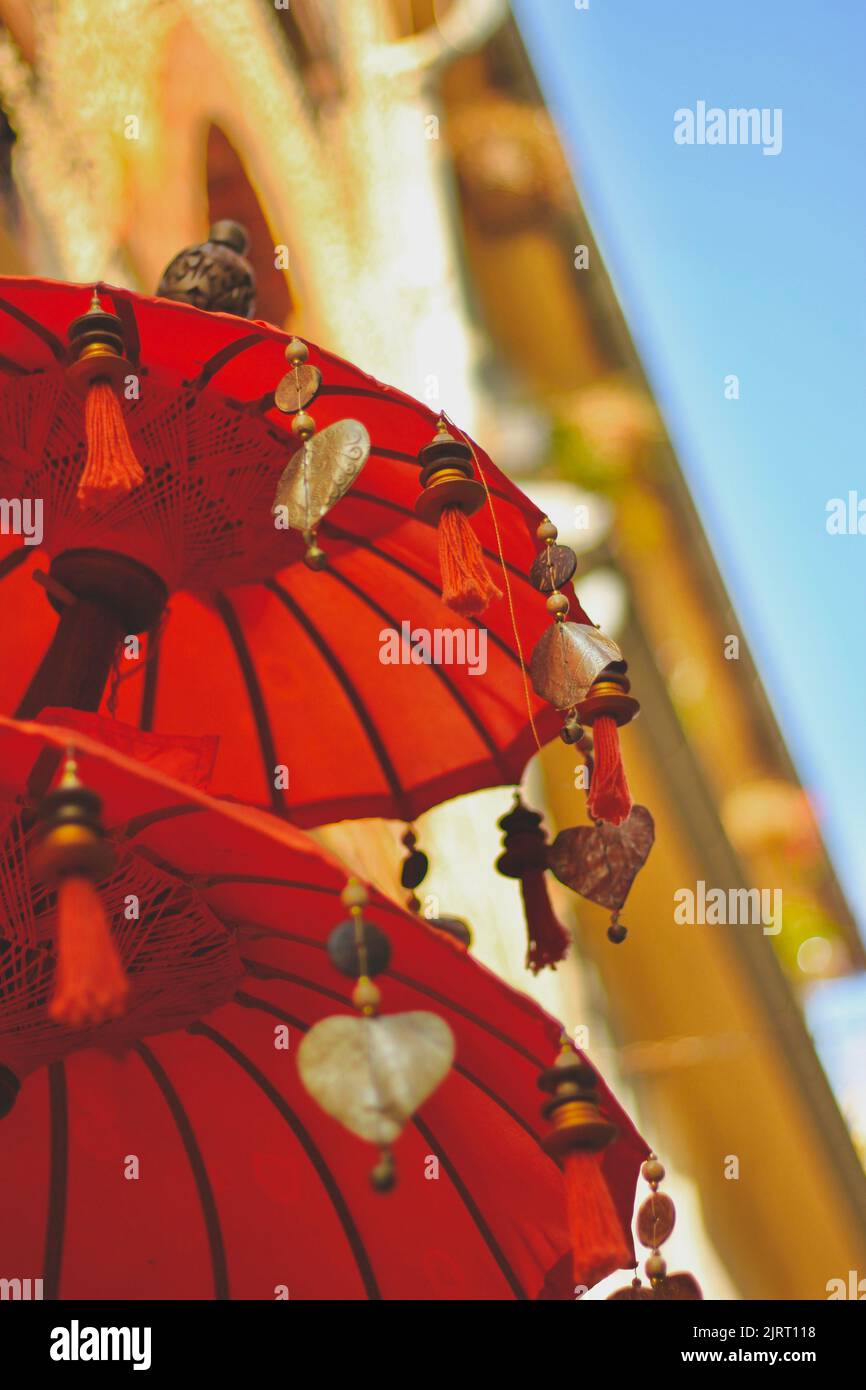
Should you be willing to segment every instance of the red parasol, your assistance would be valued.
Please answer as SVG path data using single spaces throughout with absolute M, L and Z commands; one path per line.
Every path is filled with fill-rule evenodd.
M 167 734 L 196 727 L 221 733 L 214 788 L 306 824 L 374 814 L 409 820 L 443 799 L 487 785 L 516 782 L 536 745 L 528 710 L 542 742 L 554 735 L 558 716 L 526 683 L 514 623 L 526 658 L 545 629 L 547 615 L 526 575 L 536 557 L 539 511 L 474 445 L 442 472 L 443 435 L 429 452 L 438 419 L 427 407 L 310 344 L 303 395 L 323 378 L 313 404 L 320 443 L 349 414 L 367 428 L 372 450 L 363 471 L 317 528 L 328 566 L 318 573 L 305 566 L 300 532 L 275 529 L 271 510 L 276 483 L 298 443 L 291 416 L 275 406 L 275 391 L 286 374 L 286 335 L 269 325 L 99 285 L 102 306 L 117 315 L 116 337 L 128 361 L 114 383 L 143 482 L 94 508 L 78 498 L 85 463 L 85 412 L 75 371 L 87 359 L 89 287 L 28 279 L 0 279 L 0 495 L 43 502 L 44 549 L 50 557 L 49 597 L 62 616 L 60 626 L 32 577 L 46 562 L 19 534 L 2 537 L 0 596 L 14 621 L 14 650 L 0 666 L 0 708 L 30 718 L 48 703 L 96 709 L 121 635 L 152 629 L 139 654 L 125 651 L 118 663 L 122 676 L 113 707 L 120 718 Z M 484 503 L 472 518 L 487 567 L 503 593 L 479 619 L 460 617 L 441 602 L 437 529 L 416 516 L 419 453 L 426 448 L 425 517 L 439 515 L 429 496 L 467 488 Z M 485 665 L 411 657 L 411 640 L 390 645 L 395 664 L 382 664 L 385 633 L 455 633 L 463 644 L 486 637 Z M 70 374 L 67 333 L 77 319 L 76 361 Z M 475 469 L 484 483 L 459 477 Z
M 45 1015 L 53 952 L 51 907 L 26 909 L 18 873 L 4 877 L 4 966 L 0 977 L 0 1091 L 11 1103 L 18 1079 L 30 1075 L 0 1129 L 0 1170 L 15 1199 L 3 1221 L 4 1276 L 45 1279 L 44 1297 L 420 1298 L 573 1296 L 559 1169 L 540 1147 L 548 1128 L 539 1116 L 538 1072 L 552 1062 L 559 1025 L 436 932 L 376 893 L 363 915 L 388 933 L 393 954 L 381 984 L 387 1018 L 420 1008 L 444 1018 L 457 1040 L 456 1065 L 397 1140 L 401 1181 L 386 1197 L 369 1188 L 365 1146 L 320 1111 L 298 1079 L 294 1058 L 301 1036 L 325 1015 L 348 1013 L 352 984 L 331 966 L 326 943 L 339 913 L 346 872 L 300 831 L 255 809 L 222 803 L 158 770 L 154 740 L 141 744 L 150 768 L 78 731 L 0 719 L 0 794 L 8 806 L 7 848 L 15 819 L 12 809 L 40 755 L 75 744 L 82 775 L 104 800 L 104 819 L 126 875 L 122 887 L 140 900 L 136 934 L 115 925 L 133 984 L 133 1007 L 126 1017 L 74 1035 Z M 172 884 L 186 910 L 235 943 L 248 978 L 239 983 L 230 961 L 222 976 L 223 1003 L 201 1023 L 142 1042 L 141 1035 L 167 1027 L 167 1018 L 135 1012 L 146 995 L 136 977 L 172 993 L 172 964 L 157 926 Z M 602 1171 L 617 1212 L 623 1265 L 631 1260 L 630 1226 L 637 1171 L 648 1149 L 599 1078 L 597 1122 L 616 1125 L 617 1136 L 602 1154 Z M 175 1028 L 188 1022 L 195 997 L 188 969 Z M 101 724 L 100 733 L 133 753 L 135 732 Z M 168 748 L 175 769 L 197 752 L 192 744 Z M 59 1060 L 74 1045 L 110 1046 L 113 1057 L 89 1049 Z M 287 1027 L 288 1049 L 275 1044 L 275 1030 Z

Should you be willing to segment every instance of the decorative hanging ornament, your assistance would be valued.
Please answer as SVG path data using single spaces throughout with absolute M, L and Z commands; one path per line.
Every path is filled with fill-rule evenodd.
M 292 338 L 285 351 L 285 357 L 294 370 L 282 378 L 275 391 L 275 402 L 283 413 L 294 413 L 291 429 L 300 444 L 279 479 L 272 509 L 276 525 L 302 531 L 307 547 L 304 559 L 310 569 L 319 570 L 325 567 L 327 559 L 317 540 L 317 528 L 322 519 L 350 488 L 369 457 L 371 442 L 365 426 L 353 418 L 334 422 L 316 436 L 316 422 L 305 409 L 320 389 L 322 378 L 318 369 L 308 365 L 308 349 L 300 339 Z
M 57 887 L 58 939 L 57 985 L 48 1011 L 53 1021 L 75 1027 L 92 1026 L 119 1015 L 125 1008 L 129 987 L 96 885 L 112 871 L 114 857 L 100 822 L 101 799 L 79 781 L 76 760 L 69 750 L 58 786 L 47 794 L 38 809 L 37 838 L 29 858 L 32 875 L 48 887 Z
M 421 903 L 415 892 L 426 877 L 429 867 L 429 859 L 425 852 L 416 848 L 418 838 L 410 825 L 401 839 L 407 853 L 401 866 L 401 885 L 409 890 L 406 903 L 409 910 L 422 916 L 422 920 L 431 928 L 447 937 L 463 951 L 467 950 L 472 942 L 472 930 L 464 920 L 454 916 L 431 915 L 426 912 L 421 915 Z
M 415 513 L 422 521 L 438 526 L 438 546 L 443 602 L 463 617 L 477 617 L 501 594 L 487 571 L 480 542 L 468 520 L 485 502 L 485 488 L 474 476 L 472 449 L 465 441 L 456 439 L 449 431 L 444 418 L 440 416 L 433 440 L 419 451 L 422 490 L 415 503 Z
M 636 1217 L 636 1228 L 639 1242 L 651 1252 L 645 1263 L 645 1272 L 651 1287 L 644 1286 L 638 1276 L 627 1286 L 609 1295 L 608 1301 L 701 1301 L 704 1295 L 693 1275 L 685 1272 L 668 1275 L 666 1262 L 660 1252 L 660 1246 L 670 1237 L 675 1225 L 676 1213 L 673 1201 L 667 1195 L 657 1191 L 665 1175 L 664 1166 L 652 1152 L 642 1165 L 641 1174 L 651 1189 L 651 1194 L 642 1204 Z
M 328 939 L 328 954 L 336 968 L 358 980 L 351 999 L 362 1017 L 334 1016 L 318 1021 L 305 1036 L 298 1051 L 298 1071 L 302 1083 L 321 1108 L 358 1137 L 379 1146 L 379 1159 L 369 1176 L 376 1191 L 389 1191 L 396 1183 L 396 1166 L 391 1147 L 412 1115 L 444 1080 L 454 1059 L 455 1043 L 450 1027 L 437 1015 L 420 1011 L 379 1017 L 381 992 L 371 977 L 386 969 L 391 955 L 387 936 L 362 918 L 368 895 L 362 884 L 351 879 L 340 897 L 350 912 L 350 920 L 337 927 Z
M 629 693 L 630 686 L 625 674 L 627 665 L 617 644 L 593 626 L 566 621 L 570 603 L 560 588 L 573 577 L 577 559 L 571 549 L 556 544 L 557 528 L 547 517 L 536 530 L 545 547 L 529 571 L 532 584 L 547 596 L 547 610 L 553 615 L 554 623 L 535 646 L 530 662 L 530 673 L 536 692 L 560 709 L 571 712 L 566 725 L 566 741 L 579 742 L 583 736 L 582 725 L 590 725 L 593 735 L 592 773 L 587 803 L 590 816 L 617 825 L 628 816 L 632 803 L 621 758 L 617 728 L 633 719 L 641 707 Z
M 573 1255 L 575 1283 L 589 1287 L 616 1270 L 633 1263 L 625 1233 L 613 1203 L 602 1169 L 602 1153 L 617 1135 L 616 1127 L 603 1118 L 599 1108 L 595 1074 L 563 1036 L 561 1051 L 554 1065 L 541 1073 L 537 1085 L 551 1096 L 542 1108 L 542 1114 L 553 1124 L 552 1132 L 542 1141 L 544 1149 L 561 1164 L 565 1177 L 568 1223 Z
M 125 379 L 134 370 L 126 357 L 121 320 L 117 315 L 104 310 L 95 290 L 89 309 L 71 323 L 68 332 L 71 363 L 67 371 L 67 380 L 72 389 L 84 397 L 85 432 L 87 450 L 85 465 L 78 484 L 77 497 L 82 507 L 101 508 L 134 490 L 144 481 L 144 472 L 132 448 L 120 401 Z
M 608 930 L 608 938 L 618 945 L 626 938 L 627 928 L 619 920 L 619 914 L 637 874 L 647 858 L 654 842 L 655 830 L 652 815 L 645 806 L 635 805 L 627 819 L 616 827 L 599 821 L 593 826 L 570 827 L 560 832 L 548 850 L 547 864 L 559 881 L 589 900 L 612 910 L 611 924 Z
M 176 255 L 163 272 L 157 292 L 160 297 L 190 304 L 201 309 L 232 314 L 249 319 L 255 311 L 255 274 L 245 255 L 249 248 L 249 238 L 245 228 L 235 221 L 224 219 L 213 224 L 204 243 L 184 249 Z
M 520 880 L 528 938 L 526 965 L 535 975 L 546 966 L 553 968 L 564 958 L 570 943 L 569 935 L 556 918 L 551 905 L 545 879 L 548 851 L 546 834 L 542 827 L 542 817 L 525 806 L 518 791 L 512 810 L 499 820 L 498 825 L 504 833 L 504 851 L 496 861 L 496 868 L 503 876 Z

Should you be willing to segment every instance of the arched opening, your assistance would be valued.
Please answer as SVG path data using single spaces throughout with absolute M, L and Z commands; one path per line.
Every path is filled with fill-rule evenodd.
M 212 123 L 208 131 L 206 160 L 209 218 L 212 222 L 228 217 L 245 224 L 250 236 L 249 258 L 257 278 L 257 303 L 255 316 L 282 327 L 289 326 L 295 309 L 287 273 L 276 266 L 274 241 L 261 207 L 238 154 L 221 128 Z

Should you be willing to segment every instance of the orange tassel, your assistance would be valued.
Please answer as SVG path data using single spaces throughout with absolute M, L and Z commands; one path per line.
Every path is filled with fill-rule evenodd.
M 592 724 L 593 740 L 593 767 L 586 808 L 593 819 L 601 820 L 616 826 L 622 823 L 629 815 L 633 804 L 622 761 L 616 721 L 608 715 L 598 715 Z
M 120 403 L 113 387 L 106 380 L 98 379 L 89 386 L 85 401 L 85 429 L 87 444 L 87 458 L 79 483 L 77 496 L 82 505 L 91 506 L 107 503 L 132 491 L 144 481 L 144 472 L 132 448 Z
M 457 613 L 465 617 L 479 616 L 493 600 L 501 597 L 486 568 L 480 543 L 475 532 L 460 507 L 448 506 L 442 510 L 438 524 L 438 548 L 443 589 L 442 600 Z
M 590 1287 L 615 1271 L 634 1263 L 602 1172 L 600 1153 L 580 1150 L 566 1153 L 564 1167 L 568 1225 L 574 1260 L 574 1276 L 576 1284 Z
M 534 975 L 547 966 L 553 967 L 565 957 L 570 944 L 570 937 L 555 916 L 549 897 L 544 870 L 536 868 L 524 872 L 520 879 L 528 937 L 526 966 Z
M 121 1013 L 127 1001 L 129 985 L 115 945 L 99 894 L 89 878 L 79 875 L 67 875 L 61 879 L 58 890 L 58 962 L 56 987 L 49 1009 L 50 1017 L 56 1022 L 76 1027 L 98 1024 Z

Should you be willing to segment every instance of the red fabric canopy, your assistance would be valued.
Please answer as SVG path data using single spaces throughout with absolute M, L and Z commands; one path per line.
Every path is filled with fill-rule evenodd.
M 0 1062 L 26 1077 L 17 1103 L 0 1125 L 0 1169 L 7 1194 L 0 1246 L 3 1274 L 45 1279 L 45 1298 L 273 1298 L 279 1284 L 294 1298 L 506 1298 L 572 1294 L 561 1173 L 539 1146 L 545 1130 L 536 1076 L 554 1059 L 561 1027 L 422 921 L 375 892 L 364 915 L 388 933 L 392 962 L 380 979 L 384 1013 L 423 1009 L 442 1015 L 457 1037 L 456 1066 L 394 1146 L 401 1180 L 389 1195 L 374 1194 L 367 1180 L 372 1151 L 319 1110 L 298 1082 L 294 1057 L 304 1030 L 326 1015 L 351 1011 L 352 982 L 331 967 L 324 942 L 344 913 L 339 900 L 347 871 L 299 830 L 255 809 L 223 803 L 77 731 L 0 719 L 0 801 L 21 792 L 39 755 L 75 744 L 81 777 L 104 799 L 104 822 L 131 865 L 175 881 L 233 937 L 245 979 L 226 990 L 226 1002 L 189 1028 L 135 1042 L 148 1027 L 118 1020 L 77 1039 L 55 1028 L 55 1062 L 26 1074 L 36 1060 L 8 1021 L 15 1002 L 8 973 L 0 990 Z M 648 1149 L 601 1080 L 601 1112 L 619 1128 L 603 1170 L 625 1231 L 630 1227 L 638 1168 Z M 176 770 L 183 755 L 198 769 L 202 760 L 193 745 L 169 749 Z M 101 730 L 128 753 L 137 751 L 131 731 Z M 153 903 L 143 891 L 138 931 L 147 934 Z M 111 1056 L 90 1049 L 65 1055 L 76 1042 L 110 1046 Z M 187 961 L 183 995 L 192 998 L 195 962 Z M 288 1026 L 289 1050 L 275 1048 L 275 1027 Z M 5 934 L 19 920 L 4 897 Z M 439 1159 L 439 1178 L 425 1178 L 425 1159 Z M 139 1159 L 139 1177 L 128 1177 L 130 1155 Z M 152 988 L 159 962 L 150 960 Z
M 66 388 L 64 342 L 69 322 L 87 308 L 92 287 L 0 277 L 0 496 L 44 499 L 45 548 L 50 556 L 83 546 L 120 551 L 158 571 L 172 592 L 159 643 L 147 643 L 138 664 L 122 660 L 116 714 L 128 722 L 171 734 L 196 729 L 221 735 L 213 790 L 273 809 L 303 824 L 374 815 L 410 820 L 439 801 L 488 785 L 517 782 L 535 745 L 527 714 L 527 697 L 542 743 L 554 736 L 560 717 L 528 687 L 519 664 L 507 595 L 495 601 L 480 620 L 463 620 L 441 603 L 436 529 L 417 520 L 412 509 L 419 490 L 418 451 L 434 435 L 436 416 L 429 408 L 310 344 L 310 362 L 322 370 L 324 385 L 310 408 L 320 429 L 349 415 L 363 422 L 372 438 L 372 454 L 357 480 L 319 528 L 329 567 L 313 574 L 303 565 L 300 534 L 275 530 L 270 510 L 277 479 L 296 445 L 288 417 L 274 407 L 273 390 L 286 371 L 286 335 L 271 326 L 99 285 L 103 300 L 122 318 L 140 397 L 122 402 L 132 444 L 146 472 L 143 485 L 99 515 L 80 509 L 75 493 L 84 458 L 82 403 Z M 503 547 L 516 622 L 525 658 L 549 622 L 544 602 L 525 577 L 539 548 L 534 532 L 541 513 L 478 449 L 496 516 L 486 506 L 472 518 L 496 585 L 505 591 L 496 532 Z M 0 663 L 0 710 L 13 713 L 54 631 L 57 620 L 31 575 L 46 559 L 12 535 L 0 538 L 0 599 L 13 620 L 7 628 L 8 658 Z M 382 633 L 406 623 L 430 633 L 446 630 L 487 638 L 486 666 L 473 674 L 469 664 L 381 664 Z M 275 785 L 275 767 L 287 767 L 289 787 Z

